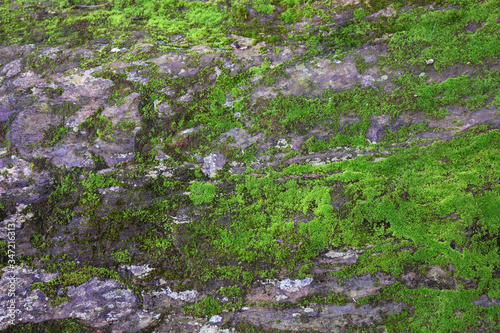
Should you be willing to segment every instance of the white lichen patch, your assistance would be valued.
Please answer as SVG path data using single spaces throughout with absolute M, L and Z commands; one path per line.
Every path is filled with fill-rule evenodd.
M 287 141 L 285 140 L 287 139 L 282 139 L 278 140 L 278 141 L 275 147 L 275 148 L 279 149 L 283 149 L 287 147 L 288 145 Z
M 200 329 L 199 333 L 218 333 L 219 331 L 217 326 L 205 325 Z
M 216 315 L 212 316 L 209 320 L 209 322 L 213 323 L 217 323 L 221 322 L 223 318 L 222 317 L 218 315 Z
M 264 285 L 269 284 L 270 284 L 274 286 L 276 286 L 276 285 L 278 282 L 278 280 L 274 279 L 266 279 L 260 282 Z
M 102 296 L 102 297 L 109 300 L 110 299 L 117 299 L 126 298 L 131 296 L 131 292 L 127 289 L 115 289 L 103 295 Z
M 312 283 L 313 279 L 312 277 L 305 277 L 307 278 L 301 280 L 297 279 L 295 280 L 287 279 L 280 281 L 279 286 L 279 288 L 288 292 L 295 292 L 299 291 L 299 289 L 304 287 Z
M 144 265 L 133 265 L 127 266 L 129 265 L 124 265 L 124 269 L 125 268 L 131 272 L 134 276 L 138 278 L 142 278 L 146 276 L 152 271 L 154 270 L 154 268 L 150 268 L 148 264 Z
M 174 292 L 168 287 L 165 288 L 167 289 L 161 288 L 161 291 L 154 291 L 150 294 L 153 296 L 158 296 L 162 294 L 166 294 L 173 299 L 177 300 L 188 301 L 194 300 L 197 297 L 198 293 L 196 290 L 188 290 L 180 292 Z
M 332 250 L 328 252 L 324 255 L 326 256 L 333 259 L 343 257 L 343 258 L 352 256 L 356 254 L 350 250 L 346 251 L 336 251 Z

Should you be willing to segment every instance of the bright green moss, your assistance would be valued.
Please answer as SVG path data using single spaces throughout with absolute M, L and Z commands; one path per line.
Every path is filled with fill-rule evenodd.
M 123 264 L 130 264 L 132 260 L 132 258 L 130 252 L 127 250 L 123 250 L 125 251 L 115 251 L 115 252 L 111 254 L 112 258 L 118 263 Z
M 196 303 L 193 305 L 188 305 L 184 306 L 182 310 L 186 313 L 197 317 L 201 317 L 206 316 L 209 318 L 214 315 L 219 314 L 222 310 L 222 306 L 219 300 L 213 297 L 209 296 L 202 301 Z
M 212 184 L 195 182 L 187 188 L 190 192 L 189 196 L 192 201 L 197 205 L 205 203 L 210 203 L 215 195 L 216 187 Z

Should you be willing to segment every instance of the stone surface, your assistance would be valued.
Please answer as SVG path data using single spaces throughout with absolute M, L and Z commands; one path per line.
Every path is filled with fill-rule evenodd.
M 114 332 L 134 332 L 150 326 L 158 317 L 158 313 L 144 311 L 139 308 L 140 303 L 136 295 L 115 280 L 94 278 L 78 286 L 70 286 L 66 292 L 70 300 L 56 306 L 50 306 L 48 298 L 38 289 L 28 291 L 34 282 L 47 282 L 57 277 L 57 273 L 48 273 L 38 270 L 34 270 L 23 267 L 17 267 L 11 271 L 5 269 L 0 282 L 0 288 L 2 292 L 0 311 L 0 317 L 6 318 L 7 306 L 10 298 L 7 293 L 10 283 L 9 277 L 14 273 L 17 279 L 15 302 L 17 311 L 16 316 L 16 323 L 25 322 L 42 322 L 50 319 L 77 318 L 96 328 L 111 327 Z M 1 320 L 0 329 L 6 329 L 8 325 L 6 320 Z
M 203 162 L 202 172 L 210 177 L 214 177 L 216 175 L 217 171 L 222 169 L 226 163 L 226 159 L 224 155 L 219 152 L 213 152 L 204 158 L 204 164 Z
M 40 289 L 29 290 L 36 282 L 49 282 L 61 274 L 16 265 L 16 323 L 34 323 L 67 318 L 77 319 L 97 332 L 233 332 L 243 322 L 265 330 L 332 332 L 369 329 L 384 331 L 382 320 L 389 314 L 402 312 L 405 304 L 384 299 L 360 306 L 359 298 L 378 295 L 382 288 L 398 282 L 410 289 L 423 288 L 456 292 L 459 288 L 476 289 L 481 281 L 457 278 L 457 270 L 433 265 L 423 270 L 405 266 L 401 274 L 367 273 L 340 279 L 330 273 L 363 265 L 368 247 L 325 249 L 312 259 L 305 279 L 295 279 L 299 266 L 276 273 L 273 279 L 255 281 L 244 289 L 241 306 L 196 319 L 181 310 L 211 296 L 225 304 L 233 301 L 217 292 L 232 282 L 230 278 L 205 279 L 201 268 L 219 264 L 228 277 L 249 263 L 235 261 L 233 257 L 219 258 L 213 252 L 200 263 L 191 259 L 193 246 L 202 253 L 214 233 L 235 227 L 235 218 L 254 218 L 229 214 L 212 219 L 202 229 L 196 223 L 215 213 L 209 209 L 184 205 L 189 201 L 187 186 L 195 181 L 217 185 L 216 201 L 239 186 L 226 178 L 254 168 L 247 176 L 259 178 L 292 165 L 305 164 L 319 166 L 369 155 L 366 163 L 381 162 L 416 139 L 430 139 L 418 146 L 431 145 L 434 140 L 446 140 L 479 124 L 499 128 L 498 107 L 490 102 L 474 110 L 465 103 L 446 106 L 449 114 L 441 119 L 432 119 L 418 110 L 402 113 L 392 119 L 387 115 L 372 115 L 366 124 L 356 108 L 323 121 L 311 118 L 311 123 L 282 133 L 282 113 L 273 120 L 269 100 L 280 95 L 320 97 L 326 92 L 340 92 L 357 87 L 391 92 L 398 88 L 396 79 L 407 72 L 379 62 L 390 54 L 390 42 L 404 31 L 392 33 L 372 31 L 368 43 L 342 52 L 334 41 L 336 30 L 355 19 L 353 10 L 365 5 L 356 0 L 340 0 L 325 4 L 309 4 L 311 10 L 327 11 L 328 26 L 316 12 L 289 25 L 280 20 L 281 7 L 266 15 L 252 4 L 240 8 L 249 28 L 287 30 L 286 43 L 271 43 L 265 33 L 249 38 L 230 30 L 225 36 L 239 43 L 240 48 L 185 44 L 190 31 L 157 39 L 142 30 L 119 38 L 94 36 L 79 46 L 64 44 L 49 47 L 43 43 L 0 45 L 0 180 L 1 222 L 0 239 L 8 241 L 10 228 L 16 233 L 16 255 L 34 257 L 33 267 L 58 266 L 60 258 L 108 269 L 135 286 L 137 294 L 115 279 L 93 277 L 81 284 L 58 289 L 70 299 L 54 307 Z M 327 142 L 353 126 L 368 125 L 366 137 L 373 145 L 381 142 L 385 133 L 428 121 L 429 128 L 389 147 L 331 147 L 317 151 L 308 146 L 309 139 Z M 480 67 L 465 59 L 442 70 L 439 54 L 423 57 L 411 72 L 430 85 L 463 75 L 475 76 L 499 69 L 497 58 L 483 59 Z M 89 174 L 111 175 L 118 185 L 98 185 L 83 196 L 83 185 L 74 179 L 75 193 L 64 193 L 56 205 L 49 207 L 63 178 L 69 174 L 86 181 Z M 348 207 L 354 193 L 345 195 L 342 182 L 334 180 L 328 182 L 334 212 L 344 219 L 348 217 Z M 0 330 L 8 330 L 10 273 L 5 267 L 0 282 Z M 390 5 L 356 21 L 376 25 L 412 8 L 395 9 Z M 214 86 L 237 79 L 249 69 L 260 68 L 266 60 L 267 72 L 250 75 L 243 85 L 219 93 Z M 302 187 L 303 181 L 336 174 L 332 167 L 325 176 L 316 171 L 302 174 L 287 173 L 274 181 L 286 184 L 292 180 Z M 308 296 L 323 297 L 332 292 L 346 298 L 346 304 L 294 304 Z M 80 126 L 99 114 L 109 124 L 107 135 L 102 128 L 82 130 Z M 464 22 L 464 31 L 477 37 L 491 22 Z M 270 240 L 280 247 L 289 246 L 292 254 L 302 249 L 277 233 Z M 324 42 L 312 51 L 300 34 L 311 32 Z M 313 213 L 288 217 L 285 209 L 283 218 L 305 225 L 314 219 Z M 470 305 L 493 307 L 500 302 L 483 294 Z M 126 265 L 112 260 L 113 253 L 127 249 L 132 257 Z M 59 141 L 50 145 L 47 139 L 56 126 L 65 130 Z M 203 137 L 210 125 L 221 129 L 208 141 Z M 80 106 L 67 114 L 54 108 L 63 104 Z M 44 58 L 50 67 L 34 65 L 29 57 Z M 233 205 L 242 205 L 249 199 L 244 191 Z M 210 103 L 198 104 L 199 97 L 216 95 Z M 255 270 L 266 272 L 268 263 L 255 262 Z M 258 302 L 281 303 L 287 307 L 257 306 Z M 88 194 L 98 207 L 82 203 Z M 188 5 L 177 9 L 197 16 Z M 151 207 L 163 209 L 160 214 L 148 214 Z M 152 120 L 144 115 L 152 103 Z M 268 82 L 265 73 L 277 74 Z M 369 254 L 376 260 L 384 252 Z M 156 82 L 168 82 L 155 90 Z M 161 258 L 149 259 L 157 251 Z M 435 10 L 430 4 L 424 11 Z M 451 6 L 438 10 L 459 9 Z

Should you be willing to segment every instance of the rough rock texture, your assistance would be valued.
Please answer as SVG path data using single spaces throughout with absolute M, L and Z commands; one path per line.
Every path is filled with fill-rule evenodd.
M 76 325 L 80 332 L 357 332 L 413 331 L 474 332 L 498 332 L 499 284 L 498 186 L 499 70 L 498 20 L 492 0 L 473 5 L 438 5 L 425 1 L 388 4 L 373 1 L 341 0 L 292 5 L 211 1 L 190 1 L 159 18 L 149 20 L 151 8 L 140 13 L 112 16 L 102 8 L 54 8 L 50 3 L 4 5 L 10 30 L 0 31 L 0 266 L 0 330 L 60 330 L 63 325 Z M 239 23 L 220 34 L 216 28 L 229 22 Z M 450 29 L 453 41 L 434 29 Z M 91 11 L 105 16 L 80 19 Z M 412 36 L 413 27 L 423 30 Z
M 98 328 L 105 327 L 112 323 L 114 332 L 134 332 L 151 326 L 160 315 L 154 311 L 150 312 L 139 308 L 140 303 L 136 295 L 115 280 L 94 278 L 76 287 L 72 286 L 68 287 L 67 294 L 71 301 L 55 306 L 50 306 L 48 298 L 38 289 L 30 291 L 31 285 L 37 282 L 47 282 L 57 277 L 58 273 L 46 273 L 40 270 L 33 270 L 22 266 L 14 270 L 5 269 L 0 283 L 1 294 L 6 295 L 11 281 L 9 277 L 14 276 L 18 279 L 16 291 L 21 296 L 16 301 L 17 317 L 26 322 L 40 322 L 52 319 L 77 318 L 87 323 L 91 323 L 93 327 Z M 1 300 L 3 306 L 0 309 L 0 317 L 5 319 L 8 313 L 7 308 L 7 297 L 3 296 Z M 7 320 L 2 320 L 1 329 L 5 329 L 8 325 Z

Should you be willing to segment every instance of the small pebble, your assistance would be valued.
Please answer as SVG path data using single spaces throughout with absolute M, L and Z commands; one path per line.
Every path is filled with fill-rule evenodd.
M 426 61 L 426 64 L 429 65 L 434 63 L 434 59 L 430 59 Z

